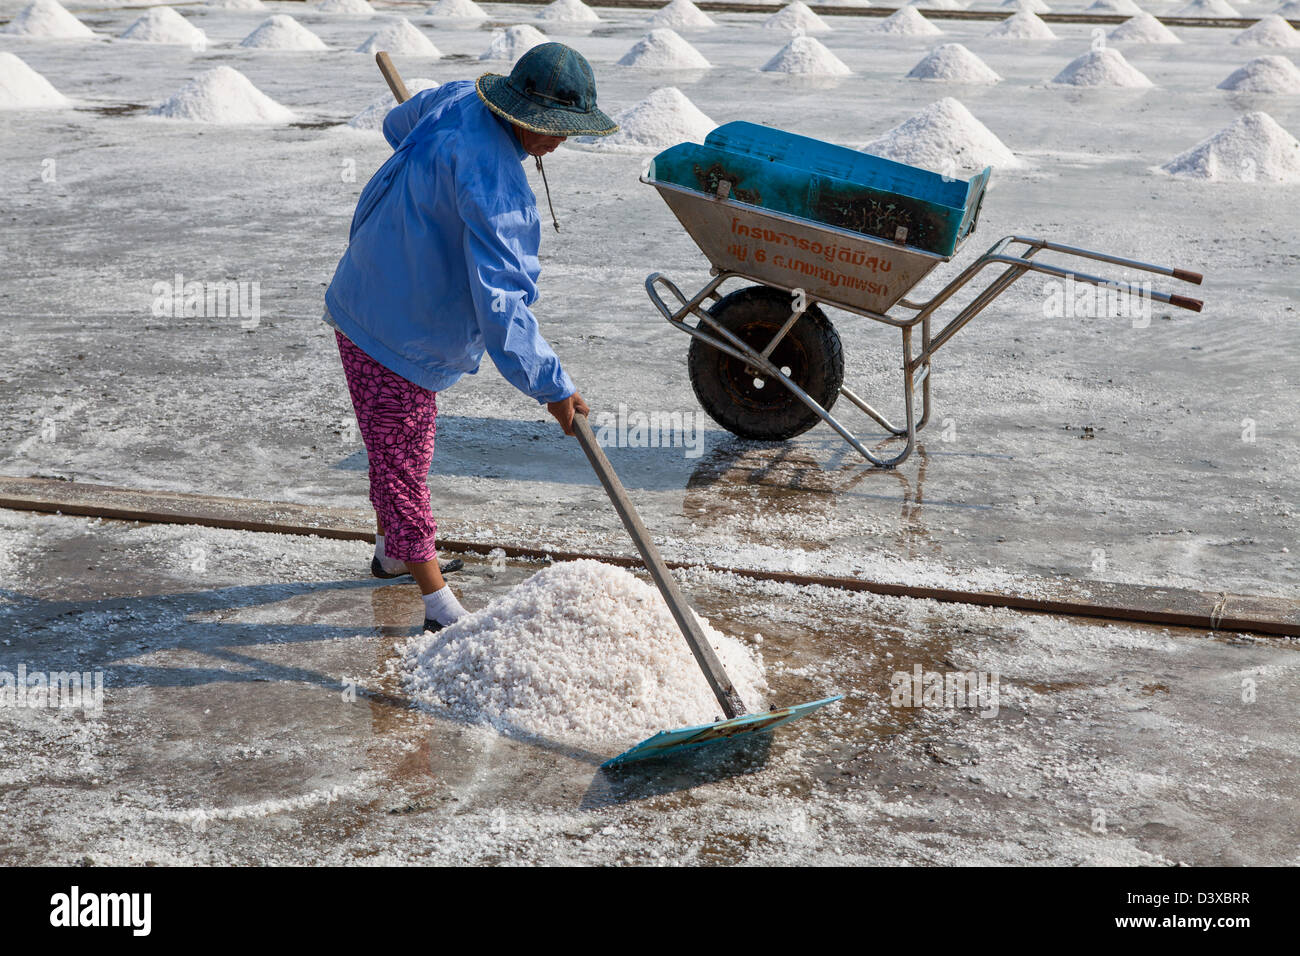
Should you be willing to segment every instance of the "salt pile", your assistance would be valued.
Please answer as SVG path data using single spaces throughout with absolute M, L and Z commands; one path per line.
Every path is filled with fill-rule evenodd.
M 1102 14 L 1115 14 L 1133 16 L 1139 15 L 1144 11 L 1132 0 L 1095 0 L 1085 10 Z
M 964 9 L 964 6 L 957 0 L 911 0 L 905 5 L 934 10 L 957 10 Z
M 1234 72 L 1218 85 L 1219 89 L 1243 92 L 1268 93 L 1300 93 L 1300 70 L 1287 58 L 1277 55 L 1265 55 L 1252 60 Z
M 1109 46 L 1089 51 L 1073 60 L 1053 79 L 1052 83 L 1080 87 L 1113 87 L 1136 88 L 1149 87 L 1153 85 L 1147 77 L 1129 64 L 1119 51 Z
M 981 59 L 958 42 L 938 45 L 907 74 L 907 78 L 975 84 L 995 84 L 1001 81 L 1001 76 L 987 66 Z
M 1004 0 L 1000 5 L 1003 8 L 1012 8 L 1031 11 L 1035 13 L 1044 13 L 1051 12 L 1050 6 L 1043 0 Z
M 54 108 L 68 106 L 70 101 L 61 94 L 41 75 L 12 53 L 0 52 L 0 109 Z
M 1160 168 L 1173 176 L 1210 181 L 1243 182 L 1263 181 L 1286 183 L 1300 183 L 1300 143 L 1265 112 L 1253 112 L 1241 116 L 1232 124 L 1190 150 L 1175 157 Z
M 831 26 L 801 0 L 797 0 L 765 19 L 762 24 L 764 28 L 788 32 L 799 30 L 806 34 L 831 32 Z
M 241 72 L 226 66 L 219 66 L 199 76 L 151 111 L 152 115 L 206 123 L 227 124 L 260 123 L 280 123 L 293 121 L 293 112 L 259 91 Z
M 1174 16 L 1187 17 L 1240 17 L 1240 13 L 1226 0 L 1191 0 L 1191 2 L 1175 11 Z
M 374 15 L 375 11 L 367 0 L 323 0 L 312 8 L 316 12 L 331 14 L 369 16 Z
M 1016 168 L 1024 165 L 998 138 L 981 123 L 956 99 L 948 97 L 938 101 L 862 148 L 864 152 L 945 173 L 955 164 L 958 168 L 979 171 L 985 167 Z
M 1280 16 L 1269 15 L 1262 18 L 1256 23 L 1236 36 L 1232 42 L 1241 45 L 1254 45 L 1280 48 L 1300 46 L 1300 34 Z
M 396 54 L 440 57 L 441 53 L 431 41 L 404 17 L 374 32 L 363 44 L 356 48 L 355 52 L 369 54 L 384 51 Z
M 126 40 L 167 44 L 186 45 L 200 48 L 206 44 L 206 36 L 203 30 L 197 28 L 171 7 L 160 6 L 152 8 L 136 20 L 119 37 Z
M 1300 18 L 1300 0 L 1289 0 L 1272 12 L 1273 14 L 1288 19 L 1295 19 Z
M 872 26 L 869 31 L 895 35 L 937 35 L 943 33 L 938 27 L 931 23 L 914 7 L 907 6 L 899 9 L 893 14 Z
M 662 28 L 653 30 L 632 47 L 617 63 L 622 66 L 666 70 L 707 69 L 712 65 L 690 44 L 671 29 Z
M 93 38 L 94 32 L 69 12 L 56 0 L 36 0 L 22 9 L 3 29 L 4 33 L 33 37 L 56 39 L 76 39 Z
M 1117 42 L 1125 42 L 1155 44 L 1174 44 L 1183 42 L 1155 17 L 1148 13 L 1142 13 L 1131 18 L 1118 26 L 1108 34 L 1108 39 Z
M 649 23 L 654 26 L 678 29 L 697 29 L 714 27 L 717 23 L 690 0 L 674 0 L 654 13 L 649 19 Z
M 294 51 L 315 51 L 328 49 L 326 44 L 316 35 L 288 15 L 278 14 L 268 18 L 242 40 L 239 45 L 243 48 Z
M 791 74 L 833 76 L 851 75 L 851 71 L 841 60 L 814 37 L 796 34 L 776 55 L 760 68 L 762 72 L 771 72 Z
M 426 10 L 426 16 L 445 19 L 466 20 L 479 20 L 488 19 L 489 15 L 484 9 L 472 0 L 438 0 L 440 1 Z
M 233 10 L 263 10 L 268 9 L 261 0 L 206 0 L 206 6 L 217 8 Z
M 414 638 L 404 646 L 401 664 L 407 690 L 416 698 L 459 719 L 557 739 L 631 743 L 663 730 L 711 722 L 720 709 L 702 672 L 658 592 L 624 570 L 588 560 L 554 563 L 488 605 L 440 632 Z M 760 710 L 767 689 L 760 655 L 702 622 L 703 631 L 751 712 Z
M 366 132 L 382 132 L 382 125 L 389 111 L 397 104 L 390 92 L 379 97 L 348 121 L 347 126 L 353 129 Z M 419 92 L 439 86 L 436 81 L 424 78 L 413 78 L 406 81 L 408 92 L 413 96 Z
M 549 41 L 542 32 L 527 24 L 520 24 L 501 30 L 494 31 L 488 48 L 478 59 L 483 60 L 516 60 L 533 47 Z
M 600 22 L 601 18 L 595 11 L 580 0 L 555 0 L 537 12 L 537 20 L 551 22 L 588 23 Z
M 1022 10 L 991 28 L 985 36 L 996 38 L 1044 40 L 1055 40 L 1056 36 L 1047 25 L 1034 12 L 1027 10 Z
M 658 151 L 685 141 L 701 142 L 717 125 L 675 87 L 664 87 L 655 90 L 646 98 L 612 117 L 621 128 L 619 132 L 607 137 L 578 137 L 570 140 L 591 149 L 629 152 Z

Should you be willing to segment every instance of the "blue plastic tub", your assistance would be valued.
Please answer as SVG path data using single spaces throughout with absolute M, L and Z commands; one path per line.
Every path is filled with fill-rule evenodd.
M 713 130 L 702 144 L 682 143 L 656 155 L 647 178 L 714 195 L 723 179 L 730 183 L 728 199 L 951 257 L 962 240 L 974 230 L 991 167 L 966 182 L 837 145 L 746 122 L 732 122 Z

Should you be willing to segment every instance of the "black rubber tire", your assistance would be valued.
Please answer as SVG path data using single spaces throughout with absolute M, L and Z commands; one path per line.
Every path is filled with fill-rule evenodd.
M 785 440 L 801 434 L 822 420 L 780 381 L 746 372 L 746 364 L 693 337 L 687 358 L 691 384 L 703 409 L 721 426 L 739 437 L 757 440 Z M 843 378 L 843 354 L 840 338 L 827 316 L 815 305 L 810 306 L 769 356 L 776 368 L 789 368 L 788 377 L 829 411 L 838 397 Z M 760 352 L 788 319 L 794 306 L 790 293 L 764 286 L 751 286 L 726 295 L 708 311 L 717 323 Z

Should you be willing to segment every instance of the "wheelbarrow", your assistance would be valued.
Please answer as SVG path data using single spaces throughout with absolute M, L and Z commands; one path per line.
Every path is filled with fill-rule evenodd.
M 693 389 L 704 410 L 720 425 L 741 438 L 786 441 L 824 421 L 871 464 L 890 469 L 908 458 L 931 415 L 931 362 L 936 352 L 1023 275 L 1031 272 L 1100 287 L 1199 312 L 1201 300 L 1153 290 L 1146 284 L 1112 280 L 1034 258 L 1040 251 L 1201 283 L 1201 274 L 1023 236 L 1004 236 L 925 302 L 905 297 L 940 264 L 951 261 L 976 228 L 991 168 L 965 181 L 768 127 L 736 121 L 717 128 L 700 144 L 682 143 L 656 155 L 640 180 L 656 189 L 711 264 L 709 283 L 689 297 L 660 272 L 649 275 L 645 285 L 652 303 L 671 325 L 692 336 L 687 363 Z M 844 360 L 840 337 L 819 303 L 894 327 L 901 332 L 904 421 L 898 425 L 844 383 Z M 906 445 L 891 457 L 875 454 L 830 411 L 841 396 Z M 931 319 L 956 293 L 989 268 L 1003 267 L 937 332 Z M 723 295 L 720 287 L 733 279 L 751 283 Z M 914 396 L 921 389 L 920 418 Z M 920 351 L 913 347 L 920 326 Z M 661 289 L 677 301 L 666 303 Z

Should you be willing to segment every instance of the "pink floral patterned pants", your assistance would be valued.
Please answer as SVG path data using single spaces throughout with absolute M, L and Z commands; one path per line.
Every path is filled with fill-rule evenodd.
M 437 526 L 431 512 L 429 491 L 426 483 L 434 451 L 436 428 L 436 393 L 423 389 L 376 362 L 341 333 L 335 332 L 345 375 L 369 461 L 370 500 L 385 529 L 385 555 L 408 562 L 424 562 L 436 559 L 435 535 Z

